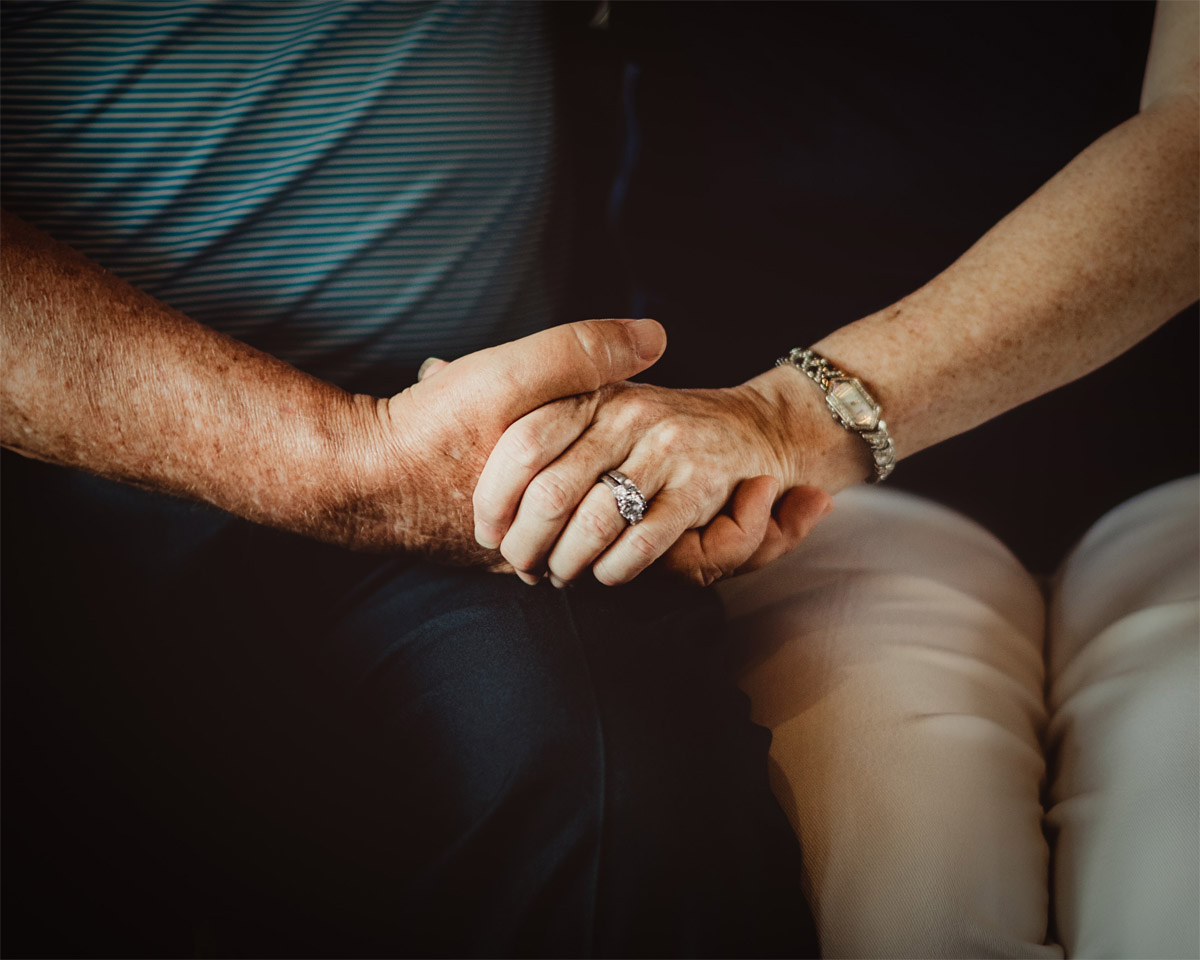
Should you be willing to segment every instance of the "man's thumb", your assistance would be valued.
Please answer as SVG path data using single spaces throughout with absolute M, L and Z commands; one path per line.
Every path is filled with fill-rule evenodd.
M 647 367 L 658 360 L 666 349 L 666 334 L 661 325 L 653 319 L 644 318 L 640 319 L 619 320 L 631 337 L 638 360 L 643 361 Z
M 493 383 L 508 386 L 519 383 L 520 391 L 505 390 L 499 398 L 495 411 L 511 422 L 539 406 L 567 396 L 591 392 L 603 386 L 625 380 L 649 368 L 666 350 L 666 334 L 660 324 L 650 319 L 634 320 L 586 320 L 554 327 L 470 356 L 471 370 Z

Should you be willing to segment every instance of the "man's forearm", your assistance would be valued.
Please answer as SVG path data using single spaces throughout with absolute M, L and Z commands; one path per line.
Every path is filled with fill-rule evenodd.
M 5 217 L 3 241 L 3 351 L 0 369 L 0 442 L 30 456 L 207 502 L 251 520 L 359 549 L 402 551 L 447 563 L 492 566 L 502 558 L 474 541 L 471 494 L 489 452 L 511 423 L 545 403 L 624 380 L 647 369 L 665 349 L 664 331 L 653 321 L 579 321 L 464 356 L 386 400 L 348 393 L 186 318 L 13 217 Z
M 133 287 L 67 247 L 5 213 L 2 240 L 3 315 L 0 393 L 3 445 L 26 455 L 207 502 L 250 519 L 342 543 L 351 538 L 344 529 L 356 462 L 363 455 L 358 425 L 371 415 L 368 398 L 357 399 L 278 360 L 193 321 Z

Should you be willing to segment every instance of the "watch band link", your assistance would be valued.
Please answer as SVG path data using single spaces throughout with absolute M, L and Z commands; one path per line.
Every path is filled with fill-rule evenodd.
M 833 419 L 850 432 L 862 437 L 871 452 L 875 472 L 866 478 L 868 483 L 880 482 L 891 474 L 895 466 L 894 446 L 885 422 L 879 417 L 881 409 L 859 379 L 846 374 L 827 359 L 810 349 L 793 348 L 787 355 L 776 361 L 777 366 L 790 365 L 815 382 L 824 394 Z

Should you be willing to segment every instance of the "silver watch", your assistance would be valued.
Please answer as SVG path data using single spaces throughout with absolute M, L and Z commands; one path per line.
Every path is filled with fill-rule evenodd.
M 880 418 L 881 408 L 864 386 L 861 381 L 848 375 L 811 349 L 793 348 L 787 355 L 777 360 L 776 366 L 791 365 L 814 381 L 824 393 L 826 402 L 834 420 L 847 430 L 860 436 L 870 449 L 874 466 L 874 475 L 867 478 L 868 483 L 880 482 L 890 475 L 895 465 L 894 446 L 885 422 Z

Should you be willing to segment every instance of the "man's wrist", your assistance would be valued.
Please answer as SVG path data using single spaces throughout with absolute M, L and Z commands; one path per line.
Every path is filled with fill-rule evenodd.
M 256 399 L 258 422 L 262 424 L 258 455 L 239 464 L 231 459 L 224 468 L 214 463 L 213 492 L 203 498 L 247 519 L 333 544 L 353 546 L 358 538 L 350 507 L 355 498 L 354 484 L 368 458 L 361 416 L 356 409 L 356 399 L 323 383 L 309 383 L 280 395 L 268 390 Z
M 318 439 L 318 465 L 312 469 L 317 482 L 300 492 L 310 510 L 308 535 L 353 549 L 368 551 L 397 551 L 406 549 L 406 522 L 398 505 L 407 501 L 405 457 L 395 447 L 396 433 L 389 428 L 388 400 L 364 394 L 347 395 L 324 411 Z
M 329 523 L 341 545 L 368 552 L 401 552 L 453 566 L 493 567 L 504 561 L 498 552 L 481 547 L 474 539 L 470 488 L 463 485 L 466 477 L 473 483 L 482 464 L 482 454 L 472 448 L 447 457 L 446 445 L 410 389 L 387 399 L 357 394 L 350 398 L 329 462 L 338 506 Z M 473 455 L 480 458 L 479 466 L 471 462 Z

